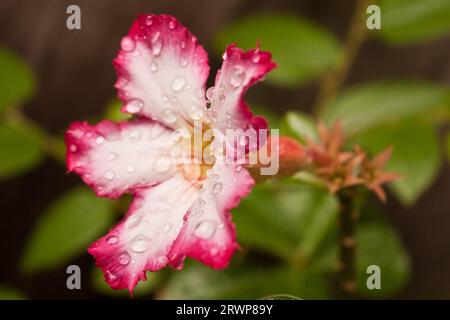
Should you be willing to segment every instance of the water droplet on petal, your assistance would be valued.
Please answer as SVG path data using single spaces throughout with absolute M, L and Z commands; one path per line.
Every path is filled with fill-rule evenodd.
M 151 43 L 152 41 L 152 51 L 155 56 L 159 55 L 162 49 L 162 43 L 160 37 L 160 32 L 156 32 L 153 37 Z
M 211 220 L 205 220 L 201 222 L 196 226 L 194 234 L 199 238 L 206 240 L 212 238 L 215 232 L 217 227 L 217 223 L 215 221 Z
M 168 101 L 169 99 L 168 95 L 164 93 L 162 96 L 162 100 L 164 101 Z
M 172 228 L 172 224 L 168 223 L 170 224 L 166 224 L 163 228 L 163 232 L 165 233 L 168 233 Z
M 119 77 L 116 82 L 115 85 L 115 87 L 120 89 L 125 87 L 128 83 L 128 80 L 124 77 Z
M 177 117 L 174 112 L 170 109 L 165 109 L 162 114 L 162 117 L 164 121 L 170 124 L 172 124 L 177 121 Z
M 168 157 L 161 157 L 157 159 L 154 165 L 154 169 L 155 171 L 160 173 L 167 172 L 172 166 L 172 162 L 170 158 Z
M 186 67 L 188 64 L 188 60 L 185 58 L 181 58 L 180 60 L 180 64 L 182 67 Z
M 216 195 L 220 193 L 223 187 L 222 183 L 215 183 L 213 186 L 212 193 Z
M 143 133 L 139 130 L 136 129 L 134 130 L 130 133 L 129 138 L 133 141 L 137 141 L 141 138 L 142 134 Z
M 149 244 L 149 239 L 142 235 L 139 235 L 132 240 L 131 244 L 131 248 L 134 252 L 138 253 L 142 253 L 146 251 L 147 251 Z
M 243 167 L 239 165 L 235 167 L 235 171 L 238 172 L 240 172 L 241 171 Z
M 70 151 L 72 152 L 76 152 L 77 150 L 77 146 L 73 144 L 70 146 Z
M 102 144 L 104 141 L 104 137 L 102 136 L 98 136 L 95 141 L 96 141 L 97 144 Z
M 235 88 L 237 88 L 241 86 L 244 80 L 245 76 L 245 72 L 242 68 L 238 67 L 234 67 L 231 71 L 230 80 L 230 84 Z
M 215 92 L 215 88 L 216 87 L 212 86 L 211 87 L 207 89 L 206 93 L 206 97 L 208 100 L 212 100 L 214 96 Z
M 191 106 L 188 111 L 188 113 L 192 120 L 199 120 L 203 117 L 203 113 L 201 109 L 195 106 Z
M 113 180 L 115 176 L 115 174 L 112 170 L 108 170 L 104 173 L 104 177 L 108 180 Z
M 225 101 L 225 95 L 221 94 L 219 97 L 219 101 L 220 105 L 224 105 L 223 104 Z
M 125 51 L 132 51 L 135 47 L 135 42 L 131 37 L 127 36 L 126 36 L 122 38 L 121 43 L 121 49 Z
M 141 100 L 137 99 L 131 99 L 126 103 L 125 108 L 126 111 L 133 114 L 138 113 L 143 107 L 143 103 Z
M 150 26 L 151 24 L 152 26 L 153 21 L 153 17 L 151 16 L 147 16 L 146 21 L 146 25 Z
M 176 26 L 176 22 L 172 20 L 172 21 L 169 22 L 169 29 L 173 30 L 173 28 L 174 30 Z
M 171 85 L 172 89 L 176 92 L 180 91 L 185 86 L 186 82 L 186 78 L 184 76 L 181 76 L 174 78 Z
M 227 52 L 224 52 L 222 56 L 222 59 L 225 60 L 227 59 Z
M 116 244 L 118 241 L 118 237 L 116 236 L 111 236 L 107 238 L 106 242 L 111 245 Z
M 131 164 L 128 164 L 127 166 L 127 170 L 130 174 L 131 173 L 135 171 L 135 167 Z
M 150 70 L 153 72 L 159 71 L 158 70 L 158 66 L 156 62 L 151 62 L 150 66 Z
M 216 256 L 218 253 L 218 249 L 216 248 L 212 248 L 210 251 L 211 256 Z
M 125 251 L 126 252 L 121 253 L 119 256 L 119 264 L 123 266 L 128 265 L 130 261 L 130 255 L 129 253 Z
M 252 58 L 252 60 L 254 63 L 258 63 L 260 60 L 260 56 L 256 51 Z

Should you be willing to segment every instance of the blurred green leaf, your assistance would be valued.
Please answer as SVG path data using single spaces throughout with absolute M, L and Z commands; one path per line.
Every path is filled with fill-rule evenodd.
M 264 300 L 302 300 L 301 298 L 290 295 L 284 294 L 275 294 L 273 295 L 266 296 L 260 299 Z
M 311 254 L 321 238 L 334 219 L 337 208 L 337 203 L 334 196 L 323 190 L 315 188 L 309 188 L 298 186 L 281 187 L 277 188 L 269 184 L 262 184 L 255 187 L 249 196 L 243 199 L 239 207 L 233 210 L 235 223 L 237 228 L 238 240 L 244 244 L 254 246 L 283 258 L 292 259 L 294 255 Z M 305 252 L 298 251 L 305 250 Z
M 94 267 L 91 274 L 91 278 L 93 287 L 95 291 L 101 294 L 116 297 L 124 297 L 129 298 L 130 294 L 127 289 L 123 290 L 113 290 L 107 283 L 102 272 L 98 267 Z M 162 271 L 158 272 L 147 273 L 147 281 L 140 281 L 133 291 L 133 297 L 144 297 L 148 296 L 155 291 L 157 287 L 161 284 L 164 276 Z
M 404 287 L 410 276 L 410 263 L 408 254 L 402 243 L 392 228 L 377 215 L 368 221 L 358 223 L 357 229 L 356 264 L 358 289 L 363 296 L 372 297 L 387 298 L 397 294 Z M 318 258 L 315 265 L 311 267 L 320 272 L 327 272 L 334 273 L 337 259 L 338 250 L 335 239 L 333 238 L 320 258 Z M 381 290 L 376 289 L 369 290 L 366 283 L 369 276 L 366 269 L 371 265 L 376 265 L 380 267 L 381 271 Z
M 0 111 L 1 111 L 7 108 L 19 105 L 28 99 L 33 94 L 35 87 L 35 80 L 31 71 L 25 63 L 13 53 L 7 49 L 0 47 Z
M 446 144 L 447 156 L 450 161 L 450 133 L 448 133 L 446 139 Z
M 338 119 L 342 121 L 343 128 L 347 133 L 352 134 L 358 131 L 362 131 L 378 125 L 399 120 L 410 116 L 423 115 L 427 115 L 441 108 L 447 107 L 450 103 L 450 93 L 449 89 L 439 85 L 425 82 L 402 80 L 385 80 L 356 86 L 344 92 L 337 100 L 334 104 L 330 105 L 325 108 L 321 118 L 330 123 Z
M 436 38 L 444 35 L 450 32 L 450 1 L 446 0 L 383 0 L 379 3 L 381 11 L 381 29 L 378 31 L 381 37 L 390 43 L 397 44 L 410 44 Z
M 86 188 L 78 188 L 69 192 L 52 204 L 40 217 L 32 231 L 24 252 L 21 263 L 22 270 L 27 273 L 32 273 L 56 267 L 67 262 L 81 253 L 85 251 L 89 244 L 109 228 L 114 220 L 111 201 L 97 197 L 93 192 Z
M 250 104 L 250 109 L 254 115 L 261 116 L 262 116 L 268 121 L 269 125 L 269 129 L 279 129 L 280 127 L 280 123 L 279 125 L 280 120 L 278 114 L 274 113 L 273 110 L 266 106 L 263 106 L 259 104 Z
M 413 204 L 416 200 L 432 183 L 438 172 L 441 160 L 440 159 L 438 140 L 436 133 L 432 125 L 422 121 L 406 120 L 399 123 L 383 126 L 370 130 L 363 134 L 356 137 L 351 141 L 360 145 L 374 155 L 392 144 L 394 148 L 393 154 L 386 167 L 388 171 L 394 171 L 402 176 L 390 185 L 398 197 L 404 204 L 409 205 Z
M 358 286 L 362 293 L 369 296 L 390 297 L 399 292 L 404 286 L 409 278 L 410 272 L 410 264 L 408 255 L 398 237 L 393 229 L 385 223 L 377 222 L 379 223 L 363 224 L 358 228 L 358 253 L 357 264 Z M 368 277 L 371 275 L 367 273 L 367 267 L 371 265 L 376 265 L 380 267 L 381 271 L 381 290 L 368 290 L 366 282 Z
M 0 144 L 2 147 L 2 155 L 0 158 L 0 180 L 19 174 L 32 168 L 40 162 L 43 157 L 43 153 L 41 149 L 41 143 L 38 139 L 42 138 L 32 130 L 19 124 L 12 124 L 0 123 Z
M 126 120 L 130 118 L 130 116 L 125 113 L 122 112 L 121 109 L 123 103 L 120 100 L 116 99 L 112 99 L 107 105 L 105 111 L 105 115 L 104 113 L 105 118 L 114 121 L 121 121 Z
M 290 136 L 299 140 L 303 143 L 308 139 L 315 141 L 319 140 L 318 139 L 318 134 L 316 124 L 314 119 L 309 115 L 301 112 L 295 111 L 290 111 L 285 114 L 281 122 L 281 133 L 284 135 Z
M 25 300 L 26 298 L 24 295 L 17 290 L 13 288 L 8 287 L 0 286 L 0 300 Z
M 296 86 L 314 78 L 334 67 L 340 59 L 339 43 L 333 35 L 320 27 L 302 18 L 284 14 L 261 14 L 247 17 L 228 26 L 218 34 L 215 43 L 218 52 L 222 53 L 227 45 L 234 43 L 245 49 L 255 48 L 258 41 L 260 43 L 262 50 L 269 50 L 273 55 L 273 59 L 279 66 L 269 74 L 267 80 L 280 85 L 289 86 Z
M 308 271 L 293 270 L 281 267 L 256 267 L 248 264 L 244 264 L 239 266 L 233 265 L 224 270 L 214 270 L 206 266 L 196 263 L 189 266 L 184 270 L 175 274 L 164 289 L 160 297 L 163 299 L 255 299 L 276 293 L 293 295 L 308 299 L 323 299 L 327 298 L 327 286 L 325 277 Z

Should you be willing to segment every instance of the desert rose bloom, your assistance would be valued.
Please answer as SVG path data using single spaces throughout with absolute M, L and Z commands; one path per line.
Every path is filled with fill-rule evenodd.
M 136 116 L 132 120 L 116 123 L 105 120 L 94 126 L 81 122 L 74 122 L 66 133 L 68 170 L 79 174 L 85 183 L 92 187 L 98 196 L 116 198 L 126 193 L 133 195 L 133 201 L 123 220 L 111 229 L 109 233 L 92 244 L 87 251 L 95 257 L 97 266 L 103 270 L 106 280 L 112 288 L 133 290 L 139 280 L 146 280 L 146 272 L 159 270 L 167 265 L 181 269 L 186 255 L 218 269 L 226 267 L 238 245 L 230 212 L 251 189 L 255 183 L 248 171 L 237 163 L 218 157 L 210 163 L 183 164 L 173 161 L 172 150 L 183 145 L 173 132 L 193 132 L 194 122 L 201 122 L 205 128 L 213 128 L 221 132 L 229 129 L 266 128 L 264 118 L 253 116 L 242 98 L 246 90 L 275 66 L 269 53 L 255 49 L 245 52 L 233 45 L 229 46 L 223 56 L 223 64 L 216 77 L 214 89 L 204 92 L 209 70 L 207 54 L 194 36 L 173 17 L 166 15 L 139 15 L 132 25 L 128 35 L 122 39 L 120 49 L 114 63 L 118 77 L 115 86 L 124 105 L 122 111 Z M 206 148 L 214 149 L 214 141 L 201 144 L 201 150 L 189 148 L 193 159 Z

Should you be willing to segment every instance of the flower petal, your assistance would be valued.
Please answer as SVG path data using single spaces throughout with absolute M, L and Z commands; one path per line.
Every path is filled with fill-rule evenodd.
M 174 18 L 168 15 L 139 15 L 131 27 L 128 35 L 122 39 L 121 48 L 114 62 L 118 78 L 116 86 L 119 96 L 124 103 L 123 111 L 146 116 L 173 128 L 179 127 L 187 121 L 191 122 L 201 117 L 205 106 L 204 85 L 209 73 L 209 68 L 207 54 L 194 36 Z
M 261 117 L 254 117 L 249 109 L 248 105 L 243 101 L 243 96 L 249 87 L 259 80 L 263 78 L 266 73 L 273 69 L 276 65 L 271 59 L 271 53 L 260 51 L 258 48 L 245 52 L 241 49 L 231 44 L 225 51 L 223 64 L 221 69 L 216 78 L 210 111 L 213 115 L 214 127 L 224 130 L 228 128 L 246 128 L 251 126 L 256 129 L 268 127 L 265 119 Z
M 184 260 L 186 256 L 196 259 L 214 268 L 219 269 L 227 266 L 234 252 L 238 247 L 236 240 L 235 229 L 234 225 L 231 221 L 231 215 L 230 210 L 238 205 L 240 199 L 248 194 L 254 184 L 254 181 L 246 169 L 239 166 L 216 163 L 204 183 L 203 191 L 200 197 L 195 203 L 188 214 L 187 222 L 183 227 L 169 254 L 170 264 L 176 268 L 181 268 Z
M 124 220 L 114 227 L 108 234 L 92 244 L 87 251 L 95 257 L 97 266 L 103 270 L 107 282 L 114 289 L 129 289 L 131 293 L 139 280 L 146 280 L 146 270 L 157 271 L 167 265 L 168 260 L 167 256 L 184 223 L 185 215 L 198 195 L 198 191 L 186 180 L 182 176 L 177 174 L 170 179 L 156 186 L 138 191 Z
M 175 170 L 174 164 L 170 155 L 173 137 L 172 131 L 161 125 L 148 120 L 140 120 L 117 123 L 109 121 L 103 121 L 94 127 L 84 122 L 76 122 L 71 125 L 65 136 L 67 148 L 67 170 L 77 172 L 87 184 L 93 188 L 97 195 L 115 198 L 126 192 L 131 192 L 136 188 L 145 187 L 165 180 L 174 174 Z

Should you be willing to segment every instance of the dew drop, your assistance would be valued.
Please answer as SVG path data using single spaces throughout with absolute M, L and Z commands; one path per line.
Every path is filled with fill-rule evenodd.
M 167 172 L 172 166 L 172 162 L 170 158 L 168 157 L 161 157 L 157 159 L 154 165 L 154 169 L 155 171 L 160 173 Z
M 135 47 L 135 42 L 131 37 L 127 36 L 126 36 L 122 38 L 121 43 L 121 49 L 125 51 L 132 51 Z
M 95 141 L 96 141 L 97 144 L 102 144 L 104 141 L 104 137 L 102 136 L 98 136 Z
M 239 165 L 235 167 L 235 171 L 238 172 L 240 172 L 241 171 L 243 167 L 240 165 Z
M 215 183 L 213 186 L 212 193 L 216 195 L 220 193 L 223 187 L 222 183 Z
M 183 41 L 180 42 L 180 46 L 183 50 L 186 46 L 186 43 Z
M 168 95 L 164 93 L 162 96 L 162 100 L 164 101 L 168 101 L 169 99 Z
M 141 138 L 142 134 L 143 133 L 139 130 L 136 129 L 134 130 L 130 133 L 129 138 L 133 141 L 137 141 Z
M 216 256 L 218 253 L 218 249 L 216 248 L 212 248 L 210 251 L 211 256 Z
M 234 67 L 231 72 L 230 80 L 230 84 L 235 88 L 237 88 L 241 86 L 244 80 L 245 76 L 245 72 L 242 68 L 238 67 Z
M 119 77 L 116 82 L 115 85 L 115 87 L 120 89 L 125 87 L 128 83 L 128 80 L 124 77 Z
M 173 20 L 169 22 L 169 29 L 173 30 L 174 28 L 175 30 L 176 25 L 175 20 L 174 22 Z
M 139 235 L 132 240 L 131 244 L 131 248 L 134 252 L 138 253 L 142 253 L 146 251 L 147 251 L 149 243 L 149 239 L 142 235 Z
M 186 83 L 186 78 L 184 76 L 180 76 L 173 79 L 171 86 L 174 91 L 177 92 L 181 90 L 182 90 Z
M 205 220 L 201 222 L 196 226 L 194 234 L 199 238 L 206 240 L 212 238 L 215 232 L 217 227 L 217 223 L 215 221 L 211 220 Z
M 191 119 L 194 120 L 199 120 L 203 117 L 203 113 L 201 109 L 195 106 L 191 106 L 188 111 L 188 113 Z
M 166 224 L 163 228 L 163 232 L 165 233 L 168 233 L 172 228 L 172 224 L 168 223 L 170 224 Z
M 259 54 L 255 52 L 255 53 L 252 58 L 252 60 L 254 63 L 258 63 L 260 60 L 260 56 Z
M 174 112 L 170 109 L 165 109 L 162 114 L 162 117 L 164 121 L 170 124 L 172 124 L 177 121 L 177 117 Z
M 127 218 L 125 222 L 125 226 L 129 229 L 130 229 L 134 228 L 140 224 L 142 217 L 141 215 L 133 215 L 128 218 Z
M 76 152 L 77 150 L 77 146 L 73 144 L 70 146 L 70 151 L 72 152 Z
M 158 66 L 156 62 L 151 62 L 150 66 L 150 70 L 153 72 L 159 71 L 158 70 Z
M 185 58 L 181 58 L 180 60 L 180 64 L 182 67 L 186 67 L 188 64 L 188 60 Z
M 128 164 L 127 166 L 127 170 L 130 174 L 131 173 L 135 171 L 135 167 L 131 164 Z
M 147 16 L 146 21 L 146 25 L 150 26 L 151 24 L 152 26 L 153 20 L 153 16 Z
M 152 41 L 152 51 L 155 56 L 159 55 L 162 49 L 162 43 L 160 37 L 160 32 L 156 32 L 153 37 L 151 43 Z
M 125 251 L 126 252 L 121 253 L 119 256 L 119 264 L 123 266 L 128 265 L 130 261 L 130 255 L 129 253 Z
M 118 237 L 116 236 L 111 236 L 106 239 L 108 240 L 106 240 L 108 244 L 112 245 L 117 243 L 118 241 Z
M 225 101 L 225 95 L 221 94 L 219 97 L 219 101 L 220 105 L 224 105 L 223 104 Z
M 214 96 L 215 92 L 215 88 L 216 87 L 212 86 L 211 87 L 207 89 L 206 93 L 206 97 L 208 100 L 212 100 Z
M 115 174 L 112 170 L 108 170 L 104 173 L 104 177 L 108 180 L 113 180 L 115 176 Z
M 143 102 L 141 100 L 137 99 L 131 99 L 126 103 L 125 108 L 126 111 L 133 114 L 137 113 L 141 110 L 143 106 Z

